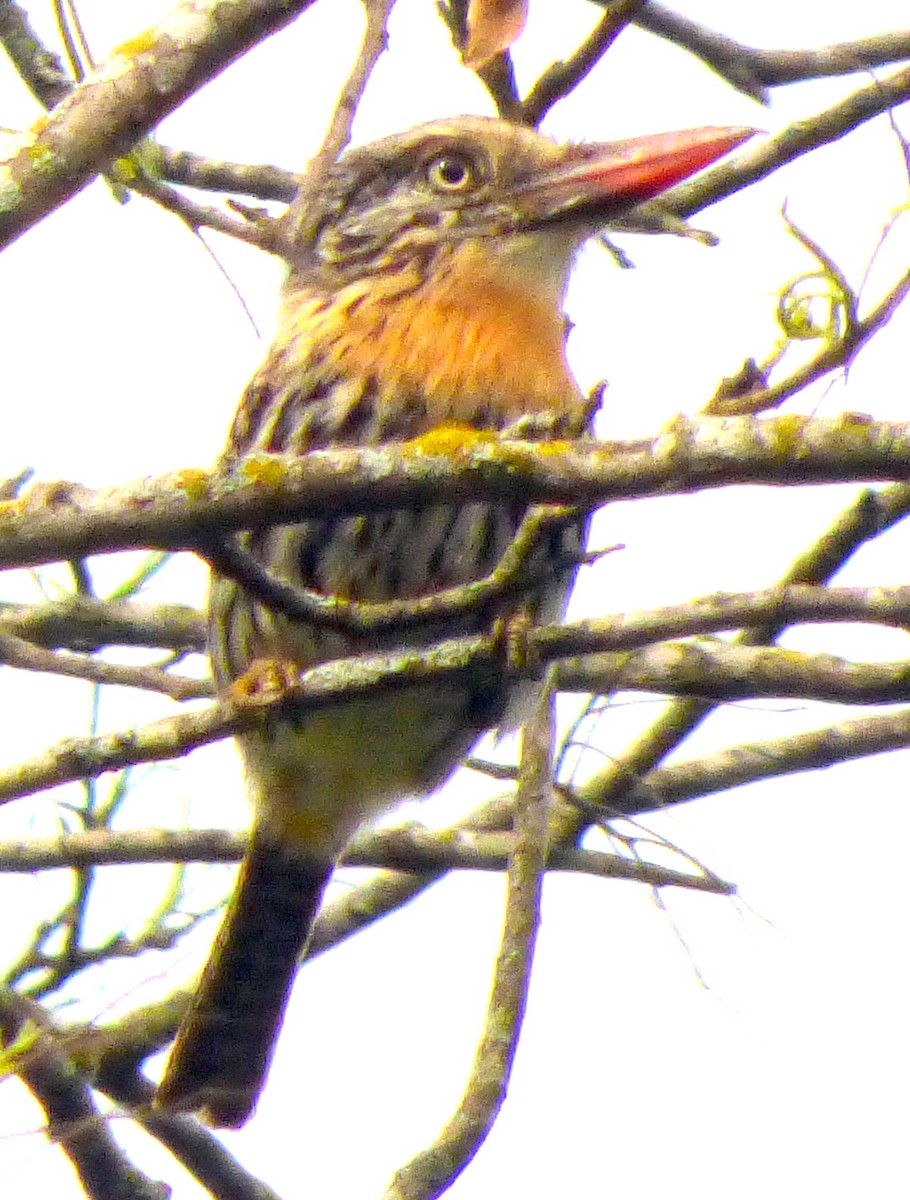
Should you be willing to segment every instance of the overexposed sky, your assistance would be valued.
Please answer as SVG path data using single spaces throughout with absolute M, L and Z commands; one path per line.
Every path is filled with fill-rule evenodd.
M 507 1196 L 738 1197 L 905 1196 L 908 963 L 905 929 L 906 753 L 714 796 L 644 822 L 740 886 L 740 900 L 666 892 L 666 912 L 634 884 L 549 876 L 530 1008 L 509 1099 L 492 1137 L 450 1195 L 475 1200 Z M 96 486 L 211 461 L 221 447 L 236 401 L 270 336 L 280 271 L 257 250 L 205 235 L 262 331 L 257 334 L 215 262 L 177 220 L 138 198 L 121 208 L 99 182 L 8 249 L 2 256 L 4 415 L 0 478 L 32 465 L 41 479 L 71 478 Z M 446 880 L 408 908 L 307 967 L 300 976 L 270 1082 L 254 1121 L 224 1142 L 280 1195 L 344 1200 L 378 1196 L 396 1166 L 432 1139 L 460 1096 L 480 1028 L 501 924 L 502 879 L 466 873 Z M 781 224 L 781 204 L 858 281 L 887 217 L 908 198 L 899 147 L 883 118 L 695 219 L 723 237 L 715 250 L 672 238 L 624 238 L 638 270 L 622 272 L 596 247 L 583 253 L 569 298 L 571 360 L 582 386 L 610 379 L 601 430 L 606 437 L 649 436 L 681 410 L 693 414 L 747 355 L 765 356 L 777 336 L 773 312 L 781 283 L 812 265 Z M 700 593 L 768 586 L 850 498 L 851 488 L 816 490 L 747 489 L 614 505 L 597 523 L 597 540 L 626 545 L 585 575 L 572 613 L 582 615 L 672 603 Z M 316 148 L 361 32 L 357 0 L 322 0 L 290 29 L 256 50 L 163 124 L 160 140 L 214 156 L 299 167 Z M 868 82 L 860 76 L 777 89 L 767 110 L 736 94 L 684 53 L 635 30 L 543 126 L 557 137 L 603 139 L 703 124 L 752 124 L 773 132 Z M 430 0 L 398 0 L 389 43 L 354 131 L 360 142 L 440 114 L 491 111 L 483 87 L 458 63 Z M 799 48 L 906 26 L 906 4 L 891 0 L 833 6 L 821 0 L 754 5 L 688 0 L 685 13 L 751 44 Z M 141 773 L 121 824 L 243 825 L 246 813 L 234 751 L 221 745 Z M 2 760 L 10 763 L 89 726 L 89 687 L 4 672 Z M 787 409 L 831 416 L 846 408 L 906 419 L 906 309 L 855 363 L 848 383 L 798 398 Z M 35 1132 L 42 1118 L 14 1082 L 0 1087 L 0 1171 L 12 1189 L 70 1196 L 76 1187 L 62 1157 Z M 79 993 L 85 1017 L 151 1000 L 194 974 L 214 932 L 210 923 L 177 954 L 116 968 Z M 683 749 L 686 759 L 738 740 L 778 736 L 834 719 L 802 703 L 726 705 Z M 520 83 L 572 49 L 598 14 L 581 0 L 537 0 L 515 55 Z M 108 870 L 98 888 L 97 930 L 136 929 L 168 880 L 162 868 Z M 80 0 L 79 9 L 96 58 L 171 8 L 168 2 Z M 905 657 L 906 637 L 894 633 L 808 630 L 786 643 L 860 657 Z M 900 532 L 863 550 L 843 574 L 844 583 L 906 582 L 907 534 Z M 0 808 L 0 839 L 58 830 L 63 790 Z M 604 754 L 614 752 L 660 710 L 655 699 L 635 697 L 611 709 L 597 730 Z M 173 1183 L 176 1200 L 203 1194 L 166 1154 L 123 1120 L 116 1124 L 144 1169 Z M 52 910 L 66 879 L 0 878 L 2 911 Z M 164 700 L 111 688 L 102 703 L 101 726 L 120 729 L 173 710 Z M 187 559 L 164 572 L 154 597 L 201 600 L 204 572 Z M 6 127 L 27 125 L 39 111 L 6 65 L 1 68 L 0 94 Z M 873 275 L 873 296 L 906 266 L 907 238 L 899 231 Z M 227 888 L 230 868 L 195 869 L 193 899 L 204 905 Z M 406 814 L 442 822 L 465 800 L 457 780 L 438 805 Z M 24 932 L 10 919 L 0 929 L 0 954 L 13 958 Z M 5 580 L 4 598 L 37 599 L 33 578 Z M 129 572 L 122 561 L 98 564 L 97 579 L 111 583 Z M 34 23 L 51 39 L 50 5 L 28 4 Z

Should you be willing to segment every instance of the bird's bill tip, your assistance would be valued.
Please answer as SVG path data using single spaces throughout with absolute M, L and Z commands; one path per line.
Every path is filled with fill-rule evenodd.
M 588 149 L 593 152 L 588 159 L 575 165 L 579 180 L 588 181 L 593 190 L 618 199 L 641 201 L 655 195 L 716 161 L 752 137 L 757 131 L 747 127 L 702 127 L 639 137 Z
M 561 165 L 539 177 L 530 187 L 538 202 L 551 203 L 553 215 L 571 208 L 626 209 L 650 199 L 713 163 L 756 134 L 752 127 L 703 127 L 644 136 L 610 143 L 577 145 L 569 148 Z

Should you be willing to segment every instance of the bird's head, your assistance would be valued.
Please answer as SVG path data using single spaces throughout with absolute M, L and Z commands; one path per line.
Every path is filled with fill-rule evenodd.
M 513 239 L 544 253 L 576 246 L 617 217 L 717 159 L 753 133 L 743 128 L 703 128 L 603 144 L 558 144 L 542 134 L 511 122 L 479 116 L 434 121 L 348 152 L 321 178 L 319 192 L 305 220 L 297 248 L 297 268 L 337 287 L 360 275 L 399 271 L 408 259 L 421 258 L 464 242 L 485 240 L 485 253 L 509 252 Z
M 714 161 L 749 137 L 752 131 L 740 128 L 705 128 L 605 144 L 561 145 L 526 127 L 498 119 L 465 117 L 435 121 L 348 152 L 323 175 L 297 232 L 285 304 L 285 342 L 301 360 L 313 339 L 321 340 L 334 365 L 350 373 L 368 373 L 449 404 L 501 393 L 507 386 L 535 410 L 555 397 L 578 394 L 564 363 L 562 301 L 575 252 L 588 237 L 622 214 Z

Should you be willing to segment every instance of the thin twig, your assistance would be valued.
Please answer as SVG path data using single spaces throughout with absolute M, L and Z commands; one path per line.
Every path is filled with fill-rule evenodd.
M 95 1081 L 97 1088 L 105 1093 L 141 1125 L 146 1132 L 169 1151 L 180 1164 L 198 1181 L 208 1194 L 221 1200 L 283 1200 L 260 1179 L 246 1170 L 215 1134 L 193 1117 L 169 1113 L 154 1104 L 155 1087 L 137 1068 L 134 1054 L 114 1051 L 102 1058 Z
M 505 923 L 484 1030 L 464 1096 L 458 1108 L 433 1145 L 398 1171 L 385 1194 L 385 1200 L 432 1200 L 443 1193 L 471 1161 L 487 1137 L 505 1098 L 525 1010 L 539 922 L 539 905 L 547 851 L 549 801 L 551 789 L 554 720 L 552 694 L 548 681 L 540 687 L 534 717 L 525 729 L 516 810 L 514 846 L 509 862 Z
M 277 221 L 262 216 L 256 220 L 241 219 L 223 210 L 212 206 L 199 204 L 169 185 L 145 175 L 138 175 L 125 183 L 130 189 L 152 200 L 181 219 L 194 233 L 203 228 L 208 228 L 277 256 L 283 252 L 283 246 L 279 235 Z
M 699 758 L 657 768 L 633 783 L 624 794 L 613 798 L 610 805 L 611 817 L 641 815 L 740 786 L 806 771 L 813 771 L 910 747 L 910 711 L 903 709 L 897 712 L 852 718 L 814 730 L 751 743 L 742 743 Z M 858 796 L 858 811 L 863 801 Z
M 780 50 L 750 47 L 668 9 L 656 0 L 652 0 L 632 19 L 638 26 L 668 40 L 699 58 L 733 87 L 764 103 L 769 102 L 767 88 L 806 80 L 850 73 L 904 60 L 910 55 L 910 31 L 896 31 L 873 37 L 815 48 Z
M 9 140 L 6 156 L 0 166 L 0 188 L 11 200 L 0 210 L 0 244 L 8 244 L 78 191 L 111 162 L 132 149 L 150 130 L 199 88 L 256 43 L 290 23 L 313 0 L 195 0 L 191 6 L 181 4 L 145 37 L 120 46 L 109 60 L 26 131 Z
M 290 618 L 359 634 L 374 633 L 439 621 L 482 609 L 540 581 L 542 572 L 552 576 L 555 564 L 535 566 L 531 557 L 544 538 L 580 519 L 576 510 L 563 507 L 533 507 L 525 516 L 515 536 L 492 571 L 482 579 L 445 589 L 415 599 L 380 602 L 355 601 L 291 585 L 276 577 L 236 541 L 223 540 L 201 553 L 214 570 L 240 584 L 249 595 L 270 609 Z M 564 570 L 573 564 L 561 563 L 558 568 Z
M 79 679 L 96 684 L 118 685 L 156 692 L 179 701 L 211 697 L 213 692 L 212 682 L 174 675 L 153 666 L 127 666 L 81 655 L 63 655 L 40 647 L 11 633 L 0 632 L 0 664 L 16 668 Z
M 247 845 L 246 835 L 217 830 L 162 830 L 118 831 L 106 829 L 62 835 L 58 837 L 0 844 L 0 872 L 10 874 L 59 869 L 158 863 L 233 863 L 241 860 Z M 411 825 L 402 828 L 372 830 L 361 834 L 343 855 L 342 866 L 422 874 L 458 870 L 498 872 L 506 867 L 512 847 L 511 831 L 485 833 L 459 827 L 442 833 Z M 652 886 L 674 886 L 726 895 L 733 886 L 714 877 L 683 872 L 611 854 L 554 846 L 547 856 L 547 870 L 642 882 Z M 119 949 L 132 955 L 140 949 L 124 946 Z M 146 940 L 161 948 L 159 937 Z M 112 950 L 106 947 L 102 959 L 109 957 Z
M 443 687 L 465 678 L 517 669 L 506 661 L 498 636 L 475 635 L 441 641 L 423 651 L 410 650 L 328 662 L 303 672 L 295 684 L 273 697 L 254 697 L 160 720 L 140 730 L 65 741 L 30 760 L 0 772 L 0 802 L 54 785 L 95 776 L 127 766 L 182 756 L 195 747 L 265 725 L 277 715 L 296 718 L 307 711 L 377 693 L 411 687 L 432 680 Z M 541 665 L 574 655 L 635 648 L 665 638 L 780 623 L 858 620 L 901 626 L 910 623 L 910 588 L 870 589 L 831 589 L 795 586 L 742 595 L 714 595 L 693 603 L 560 626 L 544 626 L 527 633 L 528 671 L 533 677 Z
M 45 1113 L 49 1135 L 59 1145 L 72 1165 L 87 1196 L 92 1200 L 166 1200 L 170 1189 L 140 1172 L 110 1132 L 107 1119 L 98 1109 L 88 1085 L 75 1070 L 58 1044 L 46 1014 L 35 1004 L 4 989 L 0 993 L 0 1029 L 4 1045 L 4 1064 L 7 1071 L 15 1064 L 15 1074 L 29 1090 Z
M 360 49 L 337 102 L 326 134 L 320 149 L 310 162 L 286 216 L 287 228 L 293 233 L 303 224 L 313 196 L 318 193 L 324 173 L 349 143 L 354 117 L 376 63 L 387 47 L 387 25 L 395 0 L 363 0 L 366 14 L 366 27 Z
M 605 55 L 621 32 L 645 5 L 646 0 L 619 0 L 610 5 L 588 37 L 568 59 L 554 63 L 539 77 L 520 106 L 520 120 L 535 128 L 552 107 L 575 89 Z
M 574 814 L 569 807 L 562 811 L 562 839 L 575 839 L 589 821 L 591 809 L 610 815 L 622 815 L 630 793 L 707 718 L 716 706 L 709 701 L 686 699 L 672 702 L 639 740 L 590 778 L 579 791 L 577 809 Z M 814 544 L 796 559 L 781 581 L 781 588 L 797 582 L 824 586 L 860 547 L 888 530 L 910 511 L 910 486 L 898 485 L 879 492 L 864 491 Z M 784 628 L 778 622 L 743 632 L 737 638 L 748 646 L 772 643 Z

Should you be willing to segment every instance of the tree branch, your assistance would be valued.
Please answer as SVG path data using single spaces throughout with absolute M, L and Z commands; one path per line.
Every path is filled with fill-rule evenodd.
M 767 88 L 806 80 L 856 72 L 910 58 L 910 31 L 896 31 L 855 41 L 799 50 L 779 50 L 750 47 L 666 8 L 655 0 L 651 0 L 632 20 L 636 25 L 669 41 L 699 58 L 734 88 L 765 104 L 769 102 Z
M 423 503 L 488 499 L 592 508 L 613 499 L 691 492 L 733 484 L 756 483 L 790 486 L 856 480 L 904 480 L 910 473 L 910 425 L 875 421 L 856 413 L 829 420 L 792 415 L 771 418 L 677 419 L 656 438 L 631 443 L 583 442 L 538 443 L 447 434 L 439 445 L 430 438 L 373 448 L 315 451 L 298 458 L 261 454 L 240 461 L 232 472 L 186 470 L 98 492 L 71 484 L 39 485 L 17 500 L 0 504 L 0 566 L 26 566 L 139 547 L 189 549 L 228 531 L 287 522 L 331 512 L 336 515 Z
M 247 847 L 247 835 L 219 830 L 169 830 L 113 831 L 104 829 L 20 842 L 0 843 L 0 873 L 12 874 L 58 869 L 158 863 L 239 863 Z M 450 870 L 502 871 L 506 868 L 513 838 L 510 831 L 484 833 L 458 826 L 441 834 L 416 824 L 400 828 L 369 830 L 357 837 L 343 856 L 342 865 L 415 874 L 437 875 Z M 717 878 L 676 871 L 612 854 L 554 846 L 548 852 L 547 869 L 645 883 L 652 887 L 674 886 L 729 895 L 733 886 Z
M 99 1111 L 88 1086 L 74 1068 L 49 1027 L 49 1021 L 39 1006 L 2 988 L 0 992 L 0 1028 L 6 1061 L 15 1063 L 15 1072 L 36 1099 L 46 1115 L 48 1134 L 65 1152 L 90 1200 L 166 1200 L 170 1189 L 140 1172 L 110 1133 L 106 1116 Z
M 715 702 L 763 698 L 788 698 L 847 704 L 886 704 L 910 701 L 910 662 L 876 663 L 855 663 L 827 654 L 804 654 L 775 647 L 755 647 L 715 641 L 694 643 L 666 642 L 624 654 L 594 654 L 559 664 L 557 677 L 560 690 L 607 694 L 621 689 L 709 699 Z
M 264 726 L 278 716 L 296 718 L 308 711 L 371 694 L 407 688 L 432 680 L 443 687 L 462 678 L 516 671 L 496 634 L 447 639 L 421 651 L 405 650 L 331 661 L 305 671 L 276 695 L 245 697 L 235 688 L 232 700 L 199 712 L 178 714 L 135 731 L 62 741 L 33 759 L 0 772 L 0 802 L 59 784 L 96 776 L 131 765 L 179 757 L 198 746 Z M 872 589 L 829 589 L 799 585 L 743 595 L 716 594 L 688 604 L 570 624 L 539 627 L 526 634 L 528 674 L 533 678 L 544 664 L 575 655 L 636 648 L 661 639 L 742 627 L 853 619 L 901 626 L 910 623 L 910 588 Z
M 0 632 L 0 664 L 20 669 L 80 679 L 91 683 L 123 686 L 157 692 L 179 701 L 210 697 L 214 694 L 211 682 L 172 674 L 160 668 L 152 666 L 127 666 L 84 655 L 62 654 L 47 650 L 12 634 Z
M 853 718 L 809 732 L 734 746 L 704 757 L 658 768 L 633 781 L 624 793 L 612 798 L 608 806 L 608 819 L 620 816 L 636 816 L 740 786 L 804 771 L 820 769 L 890 751 L 910 747 L 910 711 L 904 709 L 899 712 Z
M 204 652 L 206 647 L 206 626 L 204 614 L 191 606 L 171 604 L 151 605 L 129 600 L 106 600 L 85 596 L 74 596 L 64 600 L 50 600 L 34 605 L 0 603 L 0 630 L 49 649 L 66 649 L 87 652 L 115 645 L 166 649 L 178 652 Z
M 257 42 L 293 21 L 313 0 L 184 0 L 158 26 L 116 49 L 109 60 L 64 97 L 49 115 L 9 143 L 8 158 L 0 169 L 0 193 L 5 198 L 0 215 L 0 246 L 10 243 L 130 149 L 181 102 Z
M 514 842 L 509 860 L 505 923 L 484 1030 L 468 1083 L 458 1109 L 433 1144 L 398 1171 L 385 1194 L 385 1200 L 429 1200 L 442 1194 L 470 1163 L 488 1135 L 505 1099 L 525 1010 L 540 916 L 539 909 L 548 840 L 554 722 L 552 689 L 546 681 L 538 688 L 534 716 L 525 728 L 517 797 Z

